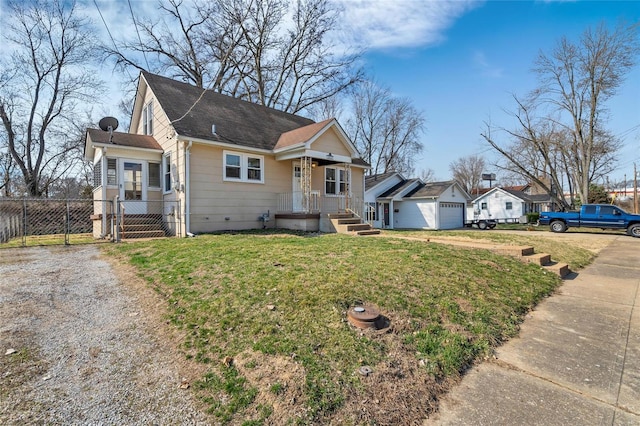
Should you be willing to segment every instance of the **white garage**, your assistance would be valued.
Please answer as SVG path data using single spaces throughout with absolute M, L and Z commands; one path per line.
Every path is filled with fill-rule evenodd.
M 464 221 L 465 203 L 440 202 L 439 205 L 440 229 L 451 229 L 460 228 L 464 226 Z
M 454 181 L 423 183 L 419 180 L 413 179 L 404 181 L 377 197 L 376 201 L 380 209 L 383 227 L 393 229 L 422 229 L 439 230 L 460 228 L 464 226 L 466 206 L 471 197 Z

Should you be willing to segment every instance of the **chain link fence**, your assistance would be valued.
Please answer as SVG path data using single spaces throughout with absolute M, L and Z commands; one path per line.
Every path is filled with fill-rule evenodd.
M 79 199 L 75 200 L 43 199 L 0 199 L 0 248 L 46 245 L 62 245 L 110 242 L 136 238 L 154 238 L 172 236 L 181 236 L 180 215 L 180 202 L 146 201 L 131 201 Z

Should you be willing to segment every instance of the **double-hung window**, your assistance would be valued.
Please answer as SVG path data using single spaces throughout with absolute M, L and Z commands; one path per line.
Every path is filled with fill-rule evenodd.
M 349 179 L 349 170 L 327 167 L 325 170 L 325 194 L 330 195 L 339 195 L 348 193 Z
M 234 181 L 250 183 L 264 183 L 264 157 L 256 155 L 250 154 L 227 151 L 224 151 L 223 155 L 224 159 L 224 181 Z
M 110 186 L 116 186 L 118 182 L 117 179 L 117 160 L 114 158 L 107 158 L 107 185 Z
M 166 153 L 163 157 L 163 171 L 164 175 L 163 184 L 163 188 L 164 192 L 170 192 L 172 187 L 171 170 L 171 153 Z
M 148 162 L 148 187 L 157 189 L 161 188 L 161 167 L 160 163 L 152 162 Z
M 344 169 L 338 169 L 331 167 L 326 167 L 324 174 L 324 190 L 325 194 L 330 195 L 339 195 L 346 194 L 349 190 L 349 171 Z
M 153 101 L 151 101 L 143 107 L 142 115 L 143 135 L 153 135 Z
M 505 204 L 506 210 L 512 210 L 513 207 L 512 202 L 506 202 L 506 206 Z

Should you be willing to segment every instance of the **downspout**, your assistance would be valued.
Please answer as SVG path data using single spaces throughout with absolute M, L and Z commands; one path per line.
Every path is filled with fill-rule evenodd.
M 106 156 L 107 148 L 102 146 L 102 156 L 100 160 L 101 176 L 101 202 L 102 206 L 101 210 L 102 214 L 101 233 L 101 238 L 104 238 L 107 234 L 107 230 L 108 216 L 109 218 L 113 217 L 112 212 L 107 216 L 107 178 L 107 161 Z
M 185 189 L 184 193 L 185 201 L 185 235 L 188 236 L 191 234 L 190 229 L 190 150 L 192 146 L 192 141 L 189 141 L 189 143 L 185 150 L 185 180 L 184 184 Z

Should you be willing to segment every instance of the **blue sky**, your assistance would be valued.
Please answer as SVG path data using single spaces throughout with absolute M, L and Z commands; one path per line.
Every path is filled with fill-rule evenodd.
M 496 126 L 511 127 L 511 118 L 503 111 L 514 108 L 512 93 L 523 97 L 536 86 L 535 76 L 529 71 L 539 51 L 549 52 L 563 35 L 575 41 L 586 28 L 604 22 L 613 27 L 622 19 L 629 23 L 640 21 L 640 1 L 485 1 L 463 0 L 330 0 L 343 8 L 344 28 L 348 29 L 335 44 L 338 50 L 345 43 L 361 47 L 365 52 L 362 64 L 369 75 L 382 85 L 388 86 L 396 96 L 409 98 L 426 117 L 426 131 L 423 136 L 424 152 L 416 161 L 416 175 L 423 169 L 432 169 L 439 180 L 450 180 L 449 164 L 461 157 L 481 153 L 491 162 L 493 153 L 479 135 L 488 119 Z M 609 179 L 621 180 L 626 172 L 628 178 L 632 177 L 634 161 L 640 166 L 640 63 L 628 76 L 618 95 L 608 103 L 611 115 L 610 129 L 616 134 L 625 136 L 618 169 Z M 114 35 L 135 38 L 134 27 L 130 21 L 129 1 L 119 0 L 78 0 L 92 18 L 101 38 L 109 40 L 95 6 L 96 2 Z M 155 18 L 158 13 L 157 0 L 129 0 L 135 14 Z M 119 76 L 110 73 L 111 67 L 104 67 L 103 78 L 110 83 L 113 105 L 119 100 Z M 100 112 L 106 115 L 118 114 L 107 108 Z
M 410 28 L 403 34 L 401 29 L 391 40 L 383 40 L 378 46 L 374 37 L 369 40 L 370 45 L 365 57 L 365 69 L 382 84 L 389 86 L 395 95 L 409 98 L 425 115 L 427 128 L 423 140 L 425 148 L 423 155 L 416 163 L 416 169 L 434 169 L 436 179 L 445 180 L 450 178 L 449 164 L 462 156 L 482 153 L 489 161 L 493 155 L 480 135 L 487 120 L 498 126 L 510 127 L 511 120 L 503 109 L 514 109 L 512 93 L 523 96 L 536 86 L 536 78 L 530 70 L 539 51 L 549 52 L 563 35 L 575 41 L 588 26 L 594 27 L 603 21 L 614 27 L 622 18 L 629 23 L 640 21 L 640 1 L 578 1 L 574 2 L 512 1 L 491 1 L 479 3 L 452 2 L 454 10 L 449 9 L 442 20 L 433 19 L 428 2 L 407 1 L 415 7 L 405 21 Z M 640 63 L 632 71 L 617 96 L 608 103 L 611 115 L 610 128 L 615 134 L 626 136 L 618 169 L 609 179 L 621 180 L 626 172 L 628 179 L 632 177 L 634 160 L 640 168 Z M 379 6 L 385 2 L 363 2 L 359 5 Z M 438 23 L 432 26 L 427 16 Z M 421 12 L 425 17 L 420 28 Z M 398 19 L 397 24 L 402 28 L 403 22 Z M 363 30 L 368 23 L 361 23 Z

